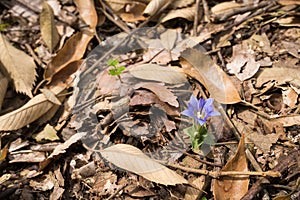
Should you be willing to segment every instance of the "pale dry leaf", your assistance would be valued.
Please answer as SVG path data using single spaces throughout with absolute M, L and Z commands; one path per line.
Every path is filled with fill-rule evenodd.
M 298 97 L 298 95 L 296 91 L 291 87 L 287 87 L 289 88 L 283 88 L 282 93 L 283 103 L 284 103 L 291 108 L 292 108 L 296 105 Z
M 63 188 L 56 185 L 55 185 L 51 194 L 50 195 L 49 200 L 57 200 L 62 199 L 62 196 L 65 190 L 64 188 L 63 190 Z
M 290 54 L 299 59 L 300 59 L 300 55 L 299 51 L 300 47 L 300 44 L 298 44 L 294 42 L 281 41 L 283 45 L 288 52 Z
M 9 163 L 18 163 L 22 162 L 27 163 L 34 163 L 43 161 L 46 158 L 45 153 L 46 152 L 36 151 L 29 151 L 23 152 L 22 150 L 19 152 L 14 152 L 14 153 L 9 155 Z
M 283 85 L 281 84 L 291 83 L 296 85 L 300 85 L 300 70 L 296 69 L 288 68 L 276 68 L 272 67 L 274 68 L 265 68 L 259 71 L 259 76 L 258 74 L 256 85 L 257 87 L 261 87 L 264 84 L 271 81 L 276 81 L 277 85 Z
M 23 93 L 29 96 L 30 97 L 32 97 L 32 92 L 31 92 L 36 76 L 36 72 L 35 70 L 36 66 L 32 57 L 29 56 L 21 50 L 17 49 L 11 44 L 9 42 L 1 33 L 0 35 L 0 61 L 3 66 L 9 74 L 14 83 L 15 88 L 17 92 Z
M 185 19 L 189 21 L 193 21 L 194 20 L 195 12 L 195 5 L 192 5 L 194 6 L 183 8 L 177 9 L 169 11 L 161 20 L 162 23 L 166 22 L 173 19 L 181 18 Z
M 76 5 L 78 10 L 81 17 L 85 22 L 88 26 L 89 25 L 92 30 L 94 30 L 95 29 L 97 25 L 98 19 L 97 13 L 94 4 L 94 0 L 74 0 L 74 2 Z
M 241 6 L 241 4 L 231 1 L 229 2 L 222 2 L 217 4 L 211 8 L 211 10 L 212 14 L 217 15 L 225 13 L 234 10 L 232 9 L 240 8 Z
M 177 40 L 178 35 L 176 30 L 172 29 L 168 29 L 160 35 L 161 43 L 163 47 L 169 51 L 175 46 L 175 43 Z
M 130 68 L 129 70 L 130 74 L 137 78 L 138 78 L 146 80 L 150 80 L 168 83 L 171 84 L 178 84 L 187 82 L 187 81 L 184 75 L 178 70 L 174 67 L 170 67 L 168 66 L 166 67 L 155 64 L 143 64 Z
M 93 36 L 93 34 L 88 31 L 82 31 L 75 34 L 70 38 L 67 41 L 63 47 L 52 60 L 49 64 L 46 70 L 45 69 L 44 77 L 46 80 L 51 81 L 52 77 L 57 73 L 63 69 L 69 64 L 72 62 L 80 60 L 84 54 L 87 46 Z
M 246 194 L 248 190 L 249 180 L 249 176 L 245 175 L 239 175 L 235 176 L 229 176 L 221 177 L 218 179 L 214 179 L 213 184 L 213 189 L 214 199 L 219 200 L 228 200 L 226 199 L 235 200 L 239 200 Z M 222 171 L 231 171 L 248 172 L 248 168 L 247 161 L 244 144 L 244 136 L 242 136 L 239 143 L 237 151 L 233 157 L 226 164 L 221 170 Z
M 183 67 L 183 72 L 187 70 L 192 71 L 197 74 L 198 81 L 200 81 L 206 88 L 209 92 L 211 97 L 217 101 L 221 103 L 228 104 L 232 104 L 240 102 L 241 100 L 240 96 L 238 91 L 225 72 L 211 60 L 209 56 L 205 55 L 202 51 L 195 49 L 186 49 L 181 55 L 183 59 L 187 61 L 186 65 L 187 66 Z
M 80 132 L 71 136 L 68 140 L 63 143 L 58 145 L 50 155 L 47 159 L 43 160 L 40 164 L 40 169 L 38 170 L 43 170 L 52 160 L 61 154 L 65 153 L 68 148 L 73 144 L 82 139 L 87 133 L 85 132 Z
M 112 146 L 105 149 L 100 152 L 103 157 L 118 167 L 137 174 L 151 181 L 161 184 L 166 185 L 187 184 L 188 182 L 184 178 L 173 171 L 153 160 L 147 156 L 139 149 L 133 146 L 125 144 L 118 144 L 113 146 Z
M 252 141 L 255 145 L 256 146 L 264 153 L 268 154 L 270 151 L 270 147 L 271 149 L 272 144 L 276 143 L 279 137 L 279 135 L 277 134 L 270 134 L 264 135 L 256 133 L 258 132 L 254 132 L 248 135 L 247 136 L 248 140 Z
M 124 0 L 108 0 L 106 1 L 109 6 L 112 10 L 113 11 L 116 13 L 117 13 L 122 10 L 123 10 L 126 4 L 126 3 L 130 3 Z
M 43 8 L 41 13 L 40 14 L 40 25 L 41 35 L 44 41 L 50 50 L 50 52 L 53 52 L 53 50 L 57 45 L 59 41 L 60 37 L 57 29 L 55 24 L 53 10 L 51 6 L 44 0 L 43 3 Z
M 171 91 L 164 86 L 156 83 L 140 83 L 142 84 L 138 84 L 135 88 L 144 88 L 149 90 L 155 94 L 156 94 L 158 98 L 162 101 L 167 103 L 175 107 L 179 107 L 179 102 L 178 104 L 177 98 Z
M 43 115 L 49 111 L 55 104 L 54 104 L 46 98 L 44 94 L 40 94 L 36 96 L 35 96 L 24 105 L 18 109 L 6 114 L 2 116 L 0 116 L 0 130 L 10 131 L 19 129 L 27 125 L 36 120 Z M 57 95 L 58 94 L 64 90 L 64 88 L 60 87 L 56 87 L 52 89 L 52 92 Z
M 281 18 L 280 18 L 274 21 L 275 22 L 276 22 L 282 26 L 285 27 L 300 27 L 300 22 L 298 17 L 294 16 L 287 16 L 289 17 Z
M 278 3 L 282 5 L 300 5 L 300 4 L 299 0 L 278 0 Z
M 276 123 L 282 123 L 284 127 L 294 126 L 295 125 L 299 125 L 300 123 L 300 115 L 289 115 L 287 116 L 280 117 L 273 119 L 271 119 L 271 122 Z
M 29 185 L 36 190 L 41 191 L 46 191 L 51 190 L 54 186 L 54 180 L 55 180 L 52 174 L 48 174 L 46 175 L 45 175 L 43 180 L 41 182 L 34 180 L 30 180 Z
M 247 44 L 243 43 L 244 44 L 240 44 L 233 46 L 233 50 L 232 59 L 226 66 L 229 71 L 229 73 L 231 73 L 235 74 L 238 79 L 242 81 L 244 81 L 254 76 L 259 69 L 260 68 L 260 64 L 259 63 L 255 61 L 255 56 L 253 51 L 249 48 Z
M 142 21 L 146 19 L 143 15 L 143 11 L 144 11 L 147 5 L 145 3 L 141 2 L 134 1 L 130 1 L 124 5 L 125 7 L 124 12 L 119 13 L 120 17 L 126 22 L 136 22 L 140 20 L 142 20 Z
M 148 16 L 152 16 L 156 14 L 154 13 L 156 13 L 167 4 L 168 4 L 172 1 L 168 0 L 150 0 L 152 1 L 148 4 L 143 13 L 143 15 L 147 17 Z
M 61 101 L 56 97 L 56 93 L 55 95 L 51 90 L 44 88 L 46 89 L 41 89 L 42 93 L 44 94 L 46 98 L 54 104 L 59 105 L 61 105 Z
M 37 142 L 40 142 L 44 140 L 55 141 L 61 139 L 57 136 L 57 132 L 51 125 L 47 124 L 42 131 L 35 135 L 34 138 Z
M 0 70 L 0 112 L 1 110 L 2 104 L 6 93 L 8 84 L 8 80 L 1 72 Z
M 173 9 L 177 9 L 190 6 L 195 3 L 195 0 L 173 0 L 169 7 L 170 8 L 173 10 Z

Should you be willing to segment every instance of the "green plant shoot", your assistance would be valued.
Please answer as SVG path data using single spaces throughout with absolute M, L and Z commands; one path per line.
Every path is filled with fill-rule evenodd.
M 107 64 L 109 65 L 107 66 L 111 66 L 115 68 L 109 70 L 108 73 L 113 76 L 118 76 L 119 80 L 120 78 L 120 74 L 126 69 L 125 66 L 119 66 L 119 61 L 115 59 L 112 59 L 108 60 Z

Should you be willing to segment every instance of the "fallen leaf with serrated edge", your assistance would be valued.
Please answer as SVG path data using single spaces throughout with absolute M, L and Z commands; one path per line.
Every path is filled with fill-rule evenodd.
M 16 91 L 27 95 L 32 98 L 32 94 L 31 92 L 36 76 L 36 72 L 35 70 L 36 66 L 32 57 L 31 57 L 22 51 L 16 48 L 11 44 L 9 42 L 1 33 L 0 36 L 0 61 L 2 65 L 6 70 L 13 81 Z
M 105 149 L 100 152 L 104 158 L 118 167 L 137 174 L 151 181 L 161 184 L 165 185 L 188 184 L 187 180 L 175 172 L 153 160 L 147 156 L 139 149 L 133 146 L 125 144 L 119 144 L 112 146 Z

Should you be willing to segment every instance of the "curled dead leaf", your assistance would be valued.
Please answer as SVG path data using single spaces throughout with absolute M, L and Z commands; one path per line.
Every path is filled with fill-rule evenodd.
M 84 20 L 87 25 L 89 25 L 92 30 L 94 30 L 97 25 L 97 21 L 98 21 L 97 17 L 97 13 L 95 9 L 94 2 L 93 0 L 74 0 L 74 2 L 76 5 L 82 19 Z
M 249 180 L 249 176 L 245 175 L 240 175 L 236 176 L 227 176 L 221 177 L 218 179 L 214 179 L 213 184 L 213 189 L 214 199 L 221 200 L 225 200 L 229 199 L 234 200 L 239 200 L 246 194 L 248 190 Z M 226 164 L 222 169 L 221 171 L 231 171 L 248 172 L 248 169 L 246 156 L 244 144 L 244 135 L 240 140 L 237 151 L 233 157 Z
M 21 128 L 27 125 L 36 120 L 43 115 L 49 111 L 55 104 L 51 101 L 43 94 L 39 94 L 33 98 L 20 108 L 4 115 L 0 117 L 0 130 L 9 131 L 16 130 Z M 55 95 L 56 95 L 62 92 L 65 89 L 62 87 L 56 87 L 51 90 Z
M 53 59 L 49 64 L 46 70 L 45 69 L 44 77 L 46 80 L 51 81 L 53 76 L 57 73 L 63 69 L 69 64 L 72 62 L 80 60 L 84 54 L 87 46 L 93 36 L 93 34 L 88 31 L 82 31 L 75 34 L 70 38 L 67 41 L 63 47 Z
M 58 31 L 55 25 L 54 16 L 53 10 L 51 6 L 44 0 L 43 3 L 43 7 L 42 11 L 40 15 L 40 24 L 41 34 L 44 41 L 50 50 L 51 53 L 53 50 L 57 45 L 59 41 L 60 37 L 58 33 Z
M 231 81 L 226 73 L 210 59 L 210 57 L 206 55 L 201 51 L 196 49 L 188 49 L 181 53 L 182 59 L 186 60 L 184 68 L 183 66 L 183 71 L 187 71 L 195 73 L 194 79 L 195 78 L 203 84 L 209 92 L 211 97 L 221 103 L 228 104 L 232 104 L 240 102 L 241 100 L 239 93 L 235 86 Z

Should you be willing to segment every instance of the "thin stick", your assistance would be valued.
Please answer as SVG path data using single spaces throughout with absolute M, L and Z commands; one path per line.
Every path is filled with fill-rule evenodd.
M 219 178 L 223 176 L 238 176 L 242 175 L 251 176 L 265 176 L 276 177 L 280 177 L 281 175 L 281 173 L 276 171 L 277 172 L 272 171 L 260 172 L 256 172 L 250 171 L 246 172 L 238 171 L 213 171 L 197 169 L 186 167 L 178 165 L 170 164 L 165 164 L 165 165 L 170 167 L 179 169 L 184 171 L 189 172 L 206 175 L 210 176 L 213 178 Z
M 199 18 L 199 12 L 200 4 L 200 0 L 196 0 L 196 4 L 194 16 L 193 31 L 193 36 L 197 36 L 197 30 Z

